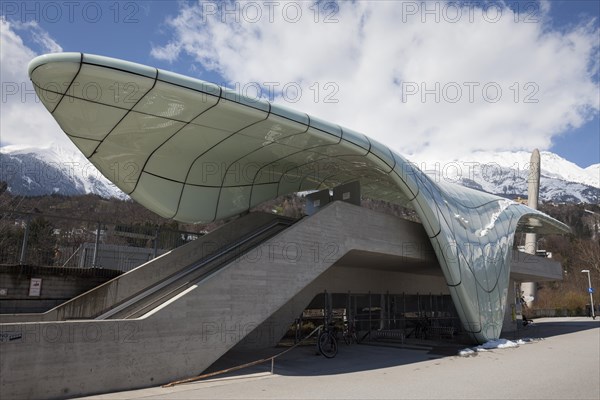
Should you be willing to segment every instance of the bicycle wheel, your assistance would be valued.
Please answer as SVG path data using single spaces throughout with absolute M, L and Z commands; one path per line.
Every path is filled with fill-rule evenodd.
M 337 341 L 332 333 L 327 331 L 324 331 L 319 335 L 318 340 L 318 348 L 322 355 L 328 358 L 332 358 L 336 356 L 338 350 Z
M 343 337 L 345 344 L 348 345 L 352 344 L 352 339 L 351 335 L 347 332 L 344 332 Z
M 350 345 L 354 343 L 358 343 L 358 339 L 356 333 L 354 332 L 345 332 L 343 336 L 344 340 L 347 345 Z

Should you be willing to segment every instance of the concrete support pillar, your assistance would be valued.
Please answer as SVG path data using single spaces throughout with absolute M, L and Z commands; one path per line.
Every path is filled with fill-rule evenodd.
M 517 291 L 520 287 L 522 285 L 512 279 L 509 280 L 507 301 L 503 323 L 501 336 L 505 336 L 505 333 L 514 333 L 517 329 L 518 316 L 520 313 L 520 306 Z
M 535 149 L 531 155 L 528 182 L 528 206 L 533 209 L 538 209 L 538 203 L 541 165 L 540 156 L 538 149 Z M 537 286 L 535 282 L 526 282 L 521 285 L 522 294 L 526 301 L 527 306 L 531 307 L 536 295 Z M 537 248 L 537 236 L 533 233 L 527 233 L 525 241 L 525 252 L 535 255 Z
M 525 282 L 521 284 L 521 293 L 526 303 L 527 307 L 531 307 L 536 296 L 537 287 L 537 283 L 533 282 Z M 537 235 L 533 233 L 527 233 L 525 240 L 525 252 L 529 254 L 535 255 L 537 248 Z

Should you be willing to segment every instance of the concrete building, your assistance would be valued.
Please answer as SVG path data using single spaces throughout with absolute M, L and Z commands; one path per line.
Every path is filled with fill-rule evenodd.
M 503 198 L 433 180 L 391 149 L 357 132 L 260 100 L 246 98 L 232 91 L 202 81 L 124 61 L 77 53 L 64 53 L 38 57 L 30 63 L 29 73 L 40 98 L 64 131 L 94 165 L 135 200 L 162 216 L 188 222 L 203 222 L 240 215 L 238 219 L 216 231 L 164 255 L 46 313 L 37 315 L 2 315 L 2 388 L 10 395 L 21 397 L 60 397 L 154 385 L 201 372 L 232 347 L 273 345 L 316 296 L 346 296 L 350 309 L 398 315 L 407 320 L 416 307 L 406 306 L 407 296 L 429 295 L 428 318 L 441 318 L 440 328 L 447 327 L 449 304 L 458 318 L 460 331 L 478 343 L 499 337 L 503 328 L 515 323 L 510 305 L 515 303 L 517 282 L 560 278 L 562 272 L 558 263 L 512 251 L 515 232 L 546 234 L 568 232 L 568 227 L 538 211 Z M 267 214 L 245 213 L 253 206 L 287 193 L 317 190 L 308 199 L 309 216 L 295 222 Z M 361 195 L 413 208 L 419 214 L 421 225 L 358 207 Z M 45 371 L 46 381 L 40 386 L 30 384 L 27 375 L 38 369 Z M 92 100 L 80 89 L 92 84 L 102 88 Z M 395 328 L 390 319 L 380 318 L 377 331 Z M 110 92 L 110 85 L 125 89 L 117 96 Z M 402 312 L 391 312 L 398 309 L 402 297 Z

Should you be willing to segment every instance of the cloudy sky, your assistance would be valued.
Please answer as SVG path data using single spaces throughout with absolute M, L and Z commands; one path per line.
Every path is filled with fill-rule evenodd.
M 228 86 L 252 97 L 260 96 L 364 133 L 388 145 L 412 159 L 459 159 L 477 151 L 550 150 L 584 167 L 600 162 L 600 106 L 599 71 L 600 4 L 595 1 L 475 1 L 463 3 L 436 1 L 323 2 L 317 4 L 306 1 L 194 2 L 151 1 L 97 2 L 6 2 L 1 3 L 0 36 L 2 96 L 0 146 L 66 144 L 66 137 L 33 94 L 26 72 L 28 61 L 39 54 L 60 51 L 87 52 L 151 65 Z

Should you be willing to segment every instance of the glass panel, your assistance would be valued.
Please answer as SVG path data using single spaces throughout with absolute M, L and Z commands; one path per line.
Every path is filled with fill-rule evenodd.
M 189 176 L 187 182 L 191 184 L 206 186 L 222 186 L 225 176 L 229 180 L 230 184 L 235 185 L 241 184 L 244 165 L 236 161 L 253 150 L 262 147 L 262 142 L 258 140 L 240 135 L 234 135 L 212 148 L 195 161 L 191 167 Z M 206 172 L 211 170 L 211 174 Z
M 189 122 L 201 113 L 217 103 L 219 98 L 208 94 L 180 87 L 167 83 L 161 82 L 157 82 L 155 86 L 134 108 L 134 110 L 181 121 Z
M 28 66 L 28 73 L 30 77 L 35 70 L 39 67 L 46 64 L 54 64 L 58 65 L 62 64 L 75 63 L 79 65 L 81 58 L 81 53 L 77 52 L 65 52 L 61 53 L 54 53 L 38 56 L 31 60 Z
M 295 173 L 287 174 L 282 177 L 279 184 L 278 189 L 278 195 L 288 194 L 300 191 L 300 187 L 305 177 L 298 175 L 300 171 L 295 171 Z M 315 190 L 317 185 L 313 183 L 311 187 L 310 182 L 305 185 L 309 186 L 309 190 Z
M 385 163 L 387 164 L 387 170 L 388 172 L 395 166 L 395 161 L 388 147 L 372 139 L 369 139 L 371 143 L 371 147 L 370 152 L 374 154 L 379 158 Z
M 307 128 L 306 126 L 272 114 L 270 114 L 268 119 L 257 123 L 253 125 L 243 129 L 238 133 L 242 135 L 251 137 L 269 142 L 279 142 L 290 136 L 305 132 Z
M 220 130 L 192 125 L 187 125 L 157 149 L 148 161 L 145 170 L 158 175 L 181 182 L 185 181 L 191 165 L 197 157 L 205 152 L 213 146 L 231 134 Z M 201 182 L 206 181 L 206 174 L 215 174 L 218 168 L 207 168 L 200 171 L 200 176 L 190 176 L 190 180 L 194 182 Z
M 328 177 L 322 182 L 322 186 L 332 188 L 347 183 L 351 182 L 356 181 L 356 177 L 348 173 L 341 170 L 336 171 L 332 175 Z
M 126 110 L 102 105 L 69 97 L 66 97 L 58 106 L 53 116 L 66 134 L 81 137 L 98 140 L 102 140 L 124 116 L 127 112 Z
M 259 178 L 262 183 L 275 182 L 279 180 L 280 174 L 276 172 L 278 162 L 274 162 L 274 160 L 278 160 L 292 153 L 297 152 L 297 150 L 286 146 L 281 146 L 275 143 L 271 143 L 245 156 L 236 162 L 240 164 L 241 172 L 240 174 L 235 175 L 236 180 L 231 178 L 235 177 L 229 173 L 223 184 L 225 186 L 253 184 Z M 284 159 L 279 162 L 285 162 Z
M 105 66 L 114 69 L 118 69 L 122 70 L 129 71 L 135 74 L 153 78 L 156 76 L 156 68 L 119 59 L 96 55 L 90 54 L 83 54 L 83 62 L 86 63 L 97 64 L 101 66 Z
M 433 214 L 427 201 L 420 195 L 413 200 L 413 205 L 418 212 L 419 216 L 424 227 L 430 237 L 439 233 L 439 229 L 440 227 L 439 222 L 435 219 L 435 215 Z
M 337 125 L 321 119 L 316 117 L 310 116 L 310 126 L 330 135 L 332 135 L 338 138 L 342 138 L 342 132 L 341 128 Z
M 70 136 L 68 137 L 86 157 L 89 158 L 100 143 L 99 141 L 88 139 L 79 138 Z
M 38 96 L 47 109 L 52 112 L 62 96 L 58 93 L 64 94 L 79 69 L 79 62 L 56 62 L 38 66 L 30 75 L 31 79 L 34 84 L 35 89 Z
M 467 319 L 467 323 L 470 325 L 472 330 L 481 330 L 481 313 L 482 309 L 478 294 L 478 289 L 476 284 L 474 275 L 468 270 L 464 258 L 459 254 L 460 263 L 456 266 L 451 266 L 455 268 L 460 268 L 462 272 L 461 277 L 461 283 L 457 288 L 457 293 L 461 299 L 460 303 Z
M 417 175 L 423 174 L 414 164 L 392 151 L 392 156 L 394 156 L 396 163 L 394 169 L 394 171 L 408 191 L 406 195 L 412 198 L 413 197 L 419 194 L 419 187 L 417 183 Z
M 368 138 L 363 134 L 347 128 L 342 128 L 342 139 L 350 142 L 362 148 L 363 149 L 368 151 L 370 147 L 370 143 Z
M 196 79 L 168 71 L 159 70 L 158 76 L 158 80 L 162 81 L 194 90 L 209 94 L 210 95 L 218 97 L 220 96 L 221 91 L 220 87 L 212 83 Z
M 55 110 L 54 109 L 59 102 L 63 95 L 40 89 L 38 87 L 34 86 L 35 91 L 37 96 L 40 100 L 46 109 L 51 113 Z
M 283 144 L 301 150 L 305 150 L 315 148 L 321 146 L 325 146 L 339 143 L 340 140 L 336 137 L 331 135 L 327 135 L 313 128 L 309 128 L 307 132 L 291 136 L 278 141 L 279 144 Z
M 166 218 L 172 218 L 177 208 L 183 184 L 156 177 L 147 173 L 143 172 L 140 177 L 139 182 L 134 192 L 129 196 L 152 211 Z
M 318 146 L 311 148 L 311 151 L 332 157 L 347 156 L 352 156 L 357 155 L 358 148 L 346 141 L 342 141 L 337 144 L 328 145 L 324 146 Z
M 270 109 L 270 104 L 266 101 L 262 99 L 255 97 L 250 97 L 242 95 L 242 92 L 247 92 L 247 94 L 251 94 L 252 88 L 247 88 L 243 87 L 236 90 L 228 88 L 222 88 L 222 92 L 221 94 L 222 98 L 247 107 L 251 107 L 268 113 Z
M 289 180 L 296 182 L 298 176 L 302 177 L 300 183 L 299 190 L 311 190 L 322 189 L 321 184 L 326 178 L 335 176 L 343 170 L 343 166 L 341 165 L 339 160 L 333 159 L 325 158 L 316 162 L 302 166 L 299 170 L 294 170 L 289 172 L 283 177 L 282 182 Z
M 214 220 L 215 214 L 220 188 L 215 188 L 201 187 L 190 185 L 185 185 L 179 206 L 179 208 L 175 219 L 182 221 L 193 223 L 197 223 L 210 222 Z
M 265 165 L 258 175 L 254 182 L 255 184 L 271 182 L 276 179 L 280 179 L 280 176 L 286 172 L 304 164 L 313 162 L 317 160 L 325 158 L 325 157 L 319 154 L 308 151 L 303 151 L 299 152 L 295 149 L 292 149 L 297 152 L 291 154 L 285 158 Z M 301 178 L 294 178 L 298 186 Z
M 222 188 L 220 194 L 217 214 L 216 219 L 228 217 L 243 212 L 249 208 L 249 198 L 251 189 L 250 185 L 245 187 L 236 187 Z
M 279 186 L 276 182 L 272 184 L 258 185 L 254 185 L 251 192 L 251 198 L 250 207 L 255 206 L 265 201 L 273 199 L 277 197 L 278 187 Z
M 84 64 L 68 92 L 68 95 L 83 99 L 130 110 L 142 96 L 144 96 L 153 85 L 154 79 L 125 72 L 98 66 Z
M 233 133 L 254 123 L 266 118 L 268 114 L 265 112 L 241 105 L 225 99 L 221 99 L 215 107 L 211 108 L 201 115 L 193 120 L 191 123 L 228 131 Z
M 306 175 L 301 181 L 299 186 L 296 191 L 319 190 L 325 188 L 321 185 L 322 179 L 319 179 L 313 175 Z M 280 194 L 288 194 L 282 191 L 283 181 L 280 187 Z
M 297 167 L 289 168 L 281 178 L 279 194 L 289 193 L 291 188 L 295 189 L 291 191 L 312 190 L 319 189 L 322 180 L 331 175 L 333 170 L 338 170 L 337 164 L 339 160 L 327 158 L 314 153 L 307 152 L 298 154 L 298 156 L 304 156 L 304 163 L 300 163 Z
M 289 108 L 279 104 L 271 104 L 271 113 L 295 121 L 304 125 L 308 126 L 309 122 L 309 118 L 306 114 Z
M 184 123 L 148 115 L 130 112 L 101 144 L 91 160 L 106 175 L 105 171 L 114 178 L 113 182 L 124 192 L 129 193 L 134 189 L 140 174 L 149 155 L 175 132 L 183 127 Z M 161 169 L 156 168 L 156 175 L 162 176 Z M 175 158 L 166 165 L 175 163 Z

